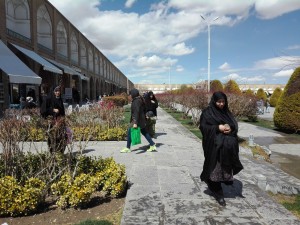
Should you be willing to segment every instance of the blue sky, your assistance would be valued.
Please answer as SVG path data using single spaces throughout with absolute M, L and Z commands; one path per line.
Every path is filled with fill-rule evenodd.
M 113 63 L 134 83 L 147 84 L 161 84 L 165 83 L 180 84 L 193 84 L 207 79 L 208 57 L 208 40 L 207 23 L 210 24 L 211 31 L 210 46 L 211 53 L 210 80 L 217 79 L 224 83 L 231 79 L 241 84 L 286 84 L 295 68 L 300 66 L 300 0 L 171 0 L 167 1 L 151 0 L 49 0 L 69 21 L 73 24 Z M 201 17 L 205 17 L 205 22 Z M 217 17 L 217 21 L 212 21 Z

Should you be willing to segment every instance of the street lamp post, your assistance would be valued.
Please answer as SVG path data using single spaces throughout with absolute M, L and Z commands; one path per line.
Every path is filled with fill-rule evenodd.
M 215 21 L 219 19 L 219 17 L 217 17 L 211 21 L 209 22 L 208 23 L 202 15 L 201 14 L 201 18 L 206 22 L 208 29 L 208 87 L 207 89 L 209 93 L 210 91 L 210 61 L 211 59 L 210 54 L 210 22 L 211 22 Z
M 169 88 L 171 92 L 171 64 L 170 62 L 169 69 Z

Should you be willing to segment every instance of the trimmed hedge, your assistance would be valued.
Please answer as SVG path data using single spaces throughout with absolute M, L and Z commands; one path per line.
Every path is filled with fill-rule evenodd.
M 295 132 L 299 132 L 300 130 L 300 74 L 300 67 L 298 67 L 294 72 L 290 78 L 283 92 L 278 101 L 274 114 L 274 123 L 276 127 L 282 130 L 286 131 Z
M 277 87 L 274 91 L 270 98 L 270 106 L 275 107 L 277 106 L 277 103 L 282 93 L 283 92 L 281 88 Z

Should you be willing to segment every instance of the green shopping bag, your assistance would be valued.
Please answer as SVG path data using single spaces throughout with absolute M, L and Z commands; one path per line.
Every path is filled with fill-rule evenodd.
M 132 126 L 131 131 L 131 143 L 132 147 L 134 145 L 140 144 L 141 142 L 141 134 L 140 127 L 134 128 Z

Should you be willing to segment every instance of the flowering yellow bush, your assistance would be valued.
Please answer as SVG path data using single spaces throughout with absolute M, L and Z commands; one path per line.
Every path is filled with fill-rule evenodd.
M 97 191 L 103 191 L 107 194 L 116 197 L 121 195 L 125 191 L 127 179 L 125 172 L 125 166 L 116 163 L 113 158 L 108 158 L 104 160 L 92 160 L 90 158 L 86 158 L 87 160 L 82 159 L 81 158 L 82 162 L 88 163 L 90 167 L 96 167 L 87 169 L 91 171 L 88 174 L 82 173 L 73 179 L 69 174 L 65 174 L 61 177 L 59 181 L 51 185 L 51 190 L 54 195 L 58 196 L 58 199 L 56 203 L 60 208 L 64 209 L 68 207 L 80 208 L 86 206 L 86 204 L 90 202 L 92 194 Z M 88 168 L 82 168 L 82 171 L 86 169 Z M 101 165 L 97 165 L 99 161 Z
M 84 174 L 82 173 L 72 181 L 71 175 L 65 173 L 57 183 L 52 184 L 51 189 L 54 195 L 59 196 L 58 200 L 56 204 L 63 209 L 69 207 L 79 208 L 85 206 L 90 200 L 91 196 L 96 190 L 99 182 L 96 178 L 88 174 Z
M 26 215 L 35 211 L 36 211 L 38 205 L 44 201 L 44 195 L 43 195 L 45 187 L 45 183 L 37 178 L 31 178 L 26 181 L 24 187 L 16 181 L 14 177 L 6 176 L 1 178 L 0 179 L 0 216 L 13 216 Z
M 114 197 L 120 196 L 124 192 L 126 187 L 127 179 L 125 171 L 125 166 L 123 165 L 118 164 L 112 159 L 114 158 L 107 158 L 105 161 L 105 166 L 104 170 L 96 173 L 97 180 L 99 180 L 101 187 L 100 185 L 101 190 Z

